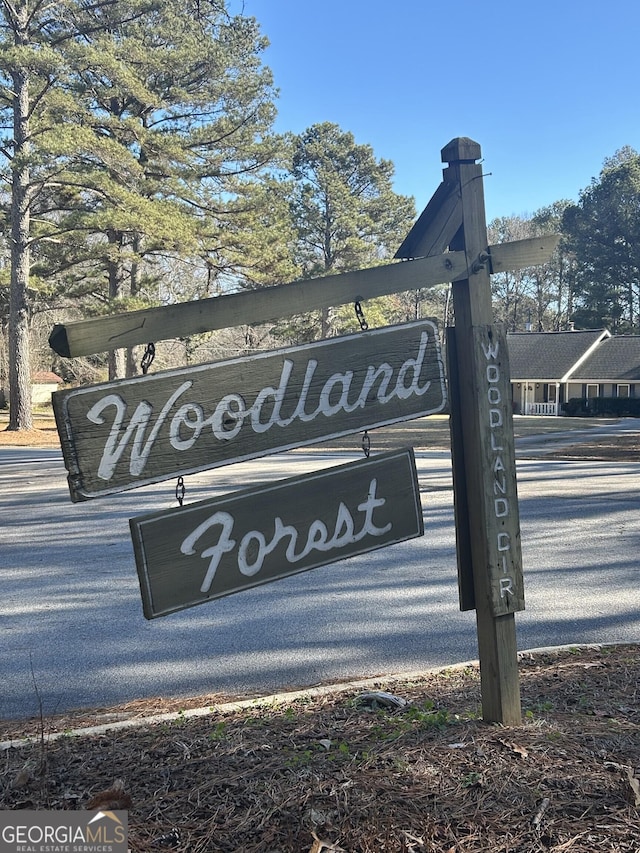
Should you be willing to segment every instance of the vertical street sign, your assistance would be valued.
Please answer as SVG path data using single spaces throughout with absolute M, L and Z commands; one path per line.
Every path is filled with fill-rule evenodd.
M 457 182 L 463 223 L 450 248 L 465 251 L 468 277 L 454 281 L 452 287 L 456 329 L 449 339 L 454 345 L 453 363 L 457 387 L 451 397 L 454 468 L 454 493 L 459 559 L 472 565 L 459 565 L 459 576 L 468 580 L 460 601 L 465 608 L 475 603 L 481 676 L 483 719 L 512 725 L 521 722 L 521 712 L 514 611 L 524 608 L 518 507 L 515 480 L 515 460 L 505 337 L 493 322 L 482 174 L 480 146 L 468 138 L 456 138 L 442 150 L 442 160 L 448 163 L 447 178 Z M 473 578 L 473 595 L 469 588 L 469 577 Z

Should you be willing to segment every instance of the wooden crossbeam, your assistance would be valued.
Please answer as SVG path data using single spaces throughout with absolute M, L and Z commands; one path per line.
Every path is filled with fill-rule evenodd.
M 470 271 L 465 252 L 455 251 L 356 271 L 204 299 L 77 321 L 56 325 L 49 338 L 49 344 L 55 352 L 64 357 L 76 357 L 173 338 L 184 337 L 213 330 L 273 321 L 280 318 L 323 308 L 451 282 L 466 277 Z M 544 237 L 487 247 L 494 272 L 548 262 L 557 244 L 558 235 Z M 470 257 L 470 265 L 478 259 Z

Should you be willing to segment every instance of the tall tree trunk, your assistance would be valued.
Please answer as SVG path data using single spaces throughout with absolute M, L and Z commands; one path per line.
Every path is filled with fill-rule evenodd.
M 109 298 L 112 303 L 116 300 L 122 297 L 122 271 L 120 262 L 116 260 L 109 260 L 107 263 L 108 270 L 109 290 Z M 108 351 L 108 377 L 110 381 L 115 379 L 124 378 L 126 374 L 126 350 L 122 349 Z M 115 232 L 109 232 L 108 237 L 110 243 L 118 243 L 120 239 L 120 235 Z
M 130 292 L 132 297 L 138 296 L 140 286 L 140 273 L 139 256 L 141 244 L 141 239 L 139 234 L 135 234 L 132 243 L 132 251 L 133 257 L 131 262 L 130 275 Z M 139 348 L 135 347 L 128 347 L 126 351 L 126 377 L 129 378 L 138 375 L 139 357 Z
M 31 376 L 28 303 L 27 294 L 29 282 L 30 260 L 29 235 L 30 231 L 29 106 L 29 78 L 27 70 L 19 70 L 12 75 L 14 87 L 13 119 L 14 129 L 14 149 L 12 181 L 11 220 L 11 272 L 9 326 L 9 350 L 10 430 L 30 430 L 33 426 L 31 399 Z M 27 14 L 26 8 L 18 14 Z M 24 25 L 26 32 L 26 18 Z

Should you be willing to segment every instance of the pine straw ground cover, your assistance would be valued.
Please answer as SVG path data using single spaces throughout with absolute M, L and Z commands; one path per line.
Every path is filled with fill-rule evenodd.
M 524 722 L 515 728 L 490 725 L 480 721 L 479 674 L 474 666 L 454 668 L 406 681 L 382 681 L 375 686 L 407 701 L 404 708 L 370 707 L 360 687 L 234 708 L 214 707 L 206 715 L 193 717 L 185 710 L 172 720 L 104 731 L 98 734 L 50 737 L 47 731 L 61 720 L 3 724 L 0 737 L 23 735 L 30 724 L 35 735 L 29 743 L 4 749 L 0 809 L 126 808 L 129 813 L 129 844 L 134 853 L 150 851 L 285 853 L 428 851 L 443 853 L 529 853 L 551 851 L 638 853 L 640 844 L 640 663 L 638 647 L 626 645 L 524 655 L 520 662 Z M 66 717 L 67 726 L 91 721 Z

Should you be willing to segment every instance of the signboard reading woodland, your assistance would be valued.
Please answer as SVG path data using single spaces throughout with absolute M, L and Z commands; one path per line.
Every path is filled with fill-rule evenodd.
M 425 320 L 236 359 L 54 393 L 53 402 L 73 502 L 90 499 L 177 476 L 294 448 L 400 421 L 440 412 L 446 407 L 446 389 L 436 322 Z
M 130 519 L 130 525 L 146 619 L 152 619 L 222 596 L 423 535 L 423 519 L 413 449 L 408 449 L 379 455 L 348 464 L 190 504 L 180 509 L 168 510 Z

